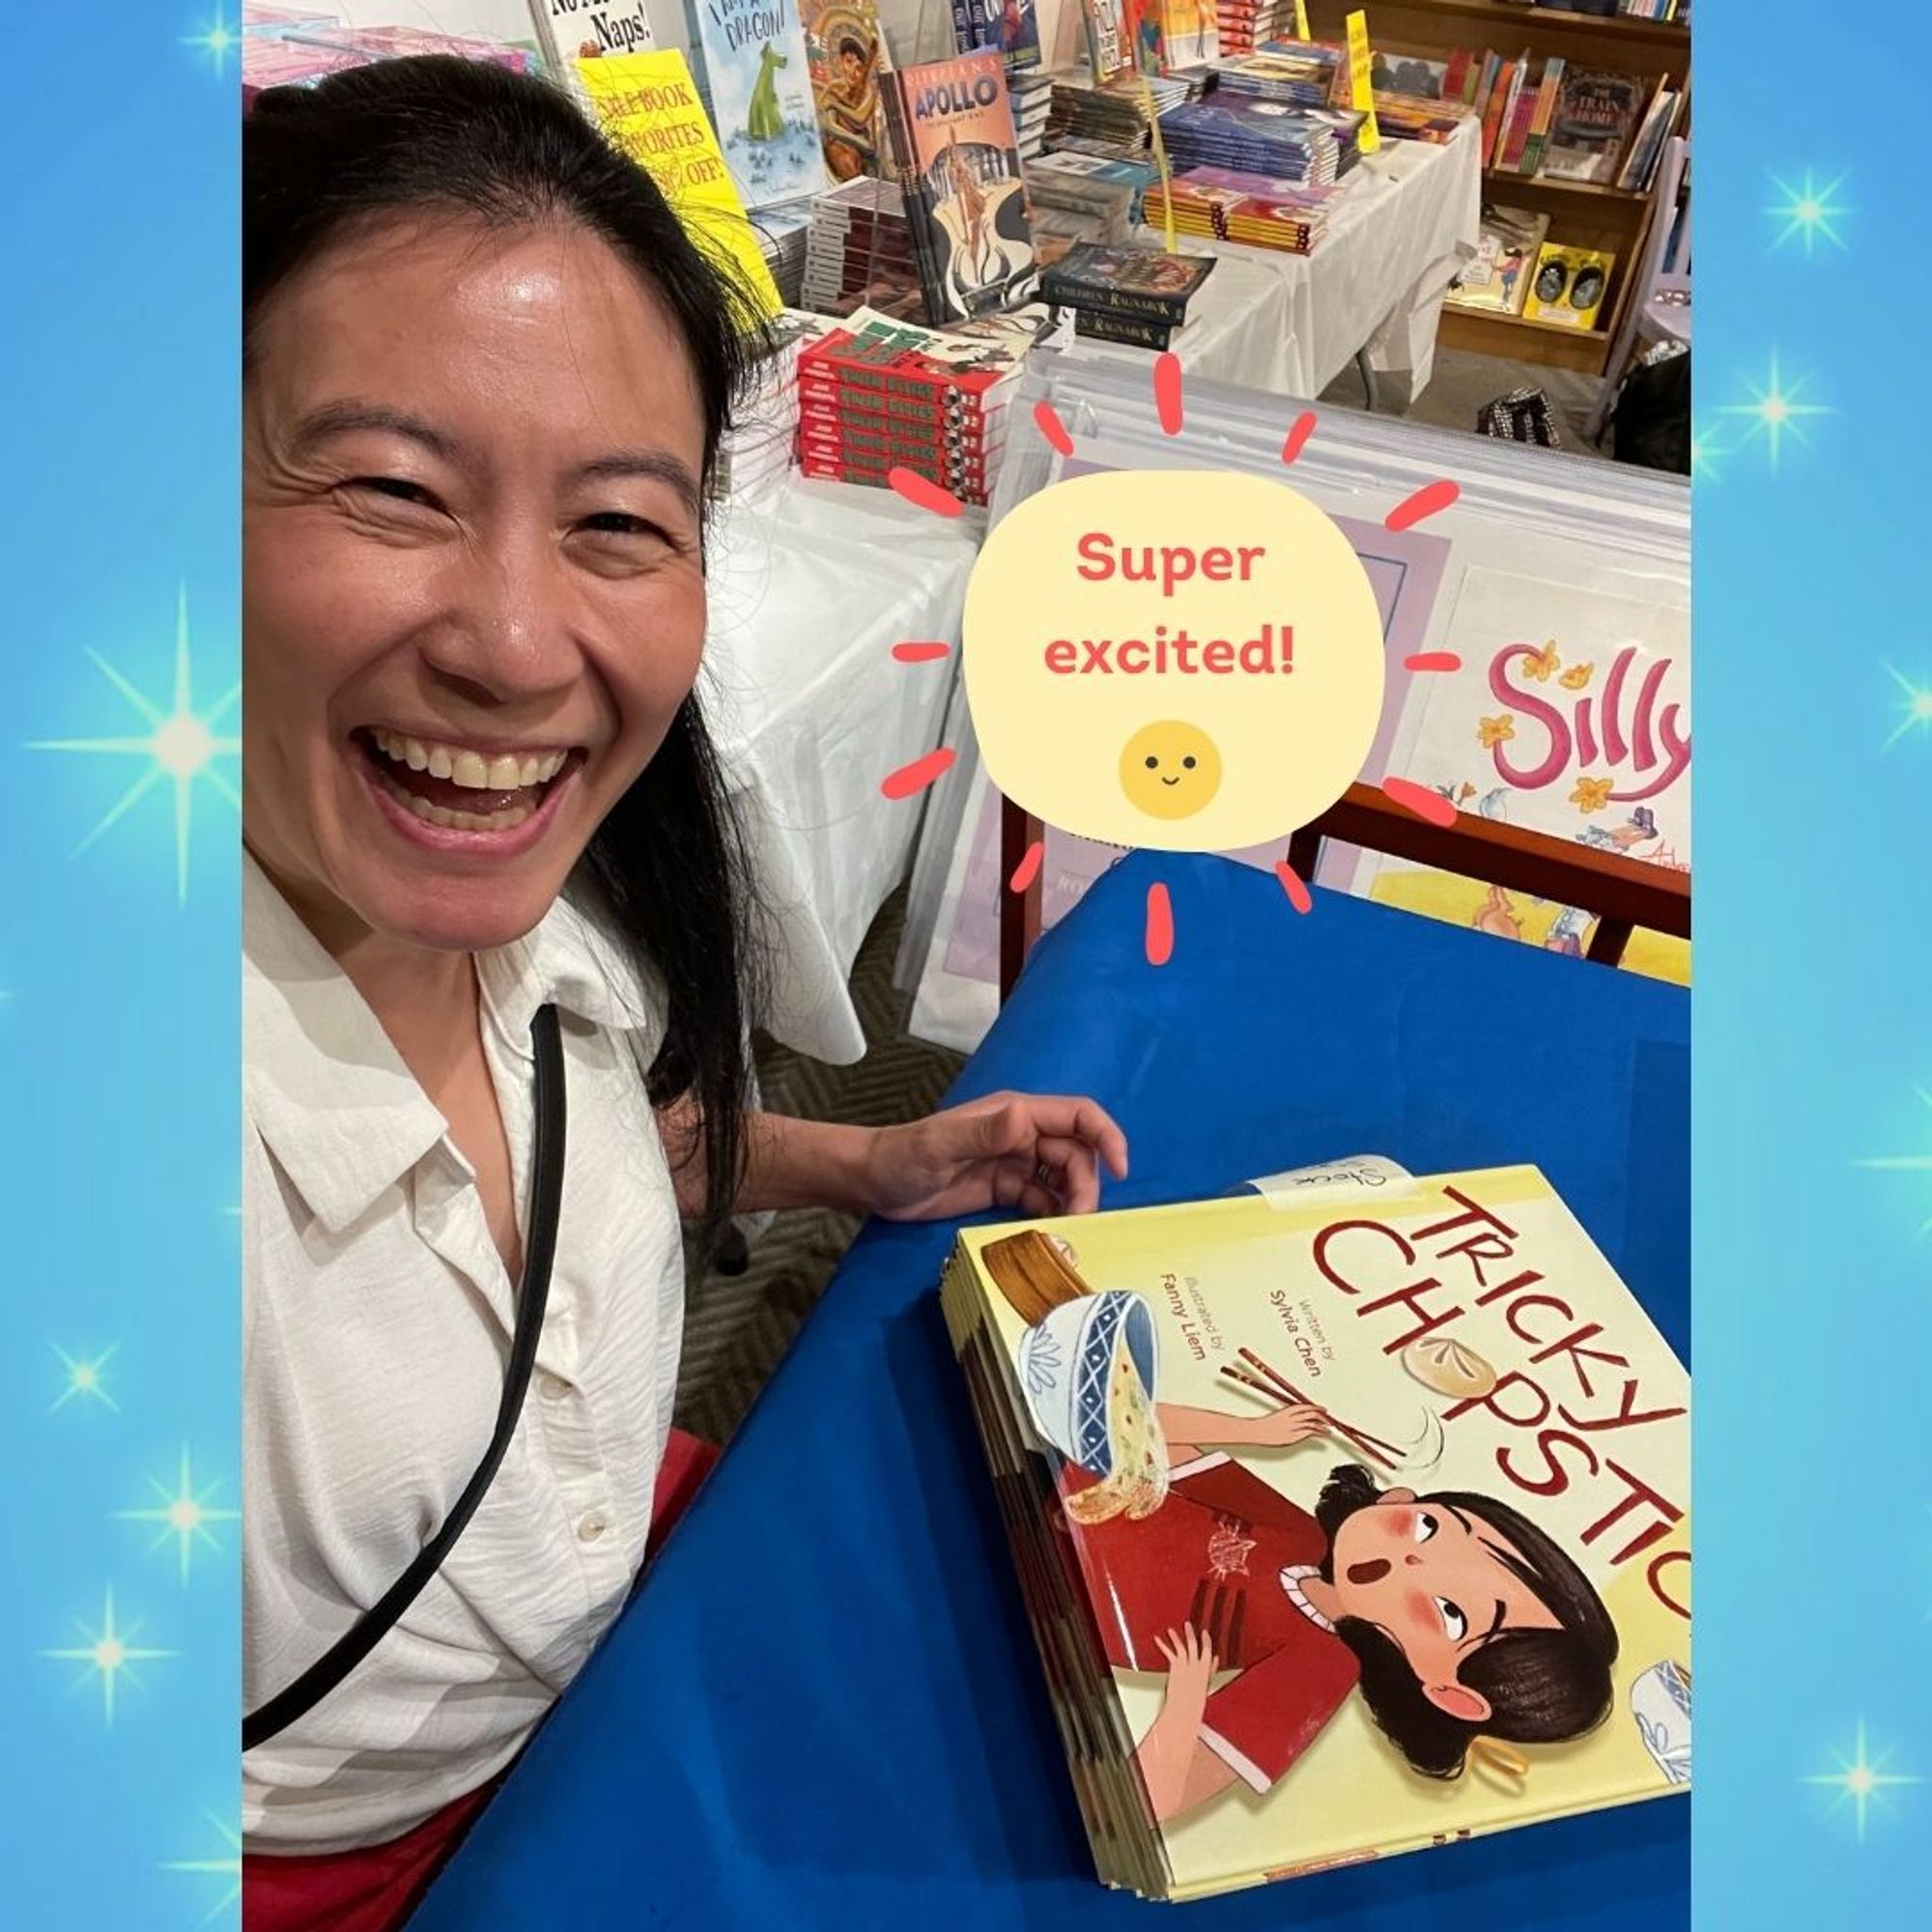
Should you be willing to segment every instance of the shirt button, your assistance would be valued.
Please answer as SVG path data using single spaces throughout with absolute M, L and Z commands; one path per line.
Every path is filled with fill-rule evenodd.
M 597 1541 L 605 1532 L 608 1526 L 606 1519 L 600 1512 L 592 1511 L 581 1519 L 577 1526 L 577 1534 L 580 1541 L 587 1544 Z
M 539 1379 L 539 1389 L 542 1399 L 547 1402 L 556 1402 L 564 1399 L 572 1392 L 570 1383 L 554 1374 L 546 1373 Z

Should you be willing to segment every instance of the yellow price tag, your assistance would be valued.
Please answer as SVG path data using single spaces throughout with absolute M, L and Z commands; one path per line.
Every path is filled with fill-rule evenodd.
M 1294 18 L 1295 38 L 1302 43 L 1310 43 L 1312 38 L 1305 0 L 1294 0 Z
M 1372 76 L 1373 58 L 1370 45 L 1365 12 L 1357 11 L 1348 14 L 1346 23 L 1353 107 L 1367 115 L 1359 138 L 1360 151 L 1365 155 L 1378 152 L 1381 144 L 1374 105 Z

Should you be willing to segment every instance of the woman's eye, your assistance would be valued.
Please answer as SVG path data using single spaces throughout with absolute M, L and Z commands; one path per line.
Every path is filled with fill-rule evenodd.
M 1467 1618 L 1458 1605 L 1451 1601 L 1438 1598 L 1435 1600 L 1445 1633 L 1452 1641 L 1460 1642 L 1466 1634 L 1468 1627 Z
M 1413 1520 L 1413 1539 L 1419 1543 L 1427 1542 L 1435 1534 L 1438 1526 L 1437 1520 L 1427 1511 L 1418 1511 Z
M 436 507 L 435 499 L 423 486 L 410 479 L 391 476 L 361 476 L 351 479 L 346 486 L 350 490 L 380 497 L 391 502 Z
M 583 520 L 583 528 L 594 533 L 626 536 L 649 536 L 661 534 L 654 526 L 642 519 L 627 513 L 609 511 L 594 514 Z

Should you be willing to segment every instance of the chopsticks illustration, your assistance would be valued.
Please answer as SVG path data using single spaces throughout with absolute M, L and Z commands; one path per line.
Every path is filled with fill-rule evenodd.
M 1396 1444 L 1349 1425 L 1297 1389 L 1295 1385 L 1246 1348 L 1237 1351 L 1254 1374 L 1225 1363 L 1218 1373 L 1252 1391 L 1273 1400 L 1315 1408 L 1333 1433 L 1346 1438 L 1371 1460 L 1389 1469 L 1398 1468 L 1402 1452 Z

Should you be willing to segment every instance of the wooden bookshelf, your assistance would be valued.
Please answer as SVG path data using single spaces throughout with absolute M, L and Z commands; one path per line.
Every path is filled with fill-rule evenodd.
M 1444 60 L 1458 47 L 1493 50 L 1503 58 L 1558 56 L 1573 68 L 1594 68 L 1635 74 L 1653 83 L 1666 73 L 1688 95 L 1677 131 L 1688 131 L 1691 33 L 1686 24 L 1532 7 L 1517 0 L 1364 0 L 1372 44 L 1380 51 Z M 1588 330 L 1444 305 L 1437 339 L 1446 347 L 1600 375 L 1634 287 L 1634 275 L 1654 214 L 1651 195 L 1605 185 L 1483 170 L 1484 200 L 1549 213 L 1549 240 L 1613 253 L 1617 259 L 1596 328 Z M 1344 41 L 1350 0 L 1310 0 L 1311 30 L 1321 40 Z

